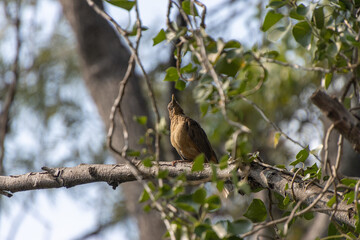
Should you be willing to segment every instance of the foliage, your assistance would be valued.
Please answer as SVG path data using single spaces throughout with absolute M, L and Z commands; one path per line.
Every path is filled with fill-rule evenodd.
M 341 202 L 354 205 L 355 227 L 333 221 L 329 226 L 328 237 L 345 237 L 352 240 L 359 237 L 360 227 L 358 196 L 360 180 L 351 178 L 341 178 L 338 174 L 339 164 L 330 163 L 330 169 L 324 167 L 312 142 L 314 135 L 302 136 L 307 123 L 313 123 L 315 129 L 319 127 L 318 114 L 309 104 L 306 97 L 317 87 L 337 93 L 341 102 L 347 109 L 355 111 L 359 103 L 358 54 L 360 38 L 359 13 L 360 2 L 343 0 L 313 1 L 269 0 L 265 9 L 261 29 L 266 37 L 262 43 L 248 48 L 237 40 L 227 40 L 213 37 L 205 23 L 207 15 L 205 5 L 199 1 L 185 0 L 177 3 L 168 1 L 167 27 L 154 34 L 153 47 L 170 41 L 175 47 L 174 53 L 176 64 L 167 68 L 163 75 L 163 82 L 172 82 L 178 91 L 190 89 L 202 115 L 216 120 L 208 125 L 213 129 L 212 139 L 218 145 L 222 144 L 228 155 L 224 153 L 219 164 L 211 164 L 213 178 L 198 182 L 195 188 L 189 188 L 193 183 L 187 180 L 185 174 L 175 178 L 170 177 L 168 171 L 158 171 L 156 181 L 144 182 L 139 175 L 138 180 L 144 184 L 144 190 L 139 201 L 146 204 L 143 211 L 160 210 L 168 231 L 164 236 L 173 239 L 241 239 L 269 226 L 277 237 L 287 237 L 296 226 L 295 222 L 312 221 L 314 208 L 302 212 L 307 206 L 291 194 L 293 180 L 298 177 L 306 184 L 322 184 L 325 190 L 335 185 L 334 195 L 327 203 L 330 212 L 336 214 L 337 205 Z M 273 190 L 266 202 L 253 196 L 260 188 L 252 185 L 246 174 L 242 176 L 236 171 L 229 173 L 228 179 L 218 179 L 217 172 L 227 168 L 229 160 L 236 162 L 241 170 L 250 168 L 252 162 L 260 160 L 259 154 L 251 152 L 259 149 L 268 162 L 277 163 L 275 169 L 289 173 L 293 178 L 284 188 L 285 195 Z M 140 150 L 125 149 L 122 154 L 128 159 L 135 157 L 141 158 L 146 167 L 153 167 L 159 158 L 159 139 L 168 135 L 164 118 L 155 112 L 155 127 L 149 129 L 138 142 L 147 146 Z M 235 202 L 241 194 L 251 201 L 244 209 L 226 213 L 227 200 L 222 197 L 222 192 L 230 179 L 235 189 L 231 199 Z M 147 30 L 138 20 L 130 32 L 119 30 L 133 54 L 137 54 L 141 31 Z M 137 12 L 137 1 L 116 0 L 108 2 L 129 12 Z M 199 174 L 204 168 L 204 155 L 199 155 L 194 161 L 191 171 Z M 149 121 L 147 116 L 135 116 L 133 120 L 146 128 Z M 179 24 L 171 18 L 173 8 L 181 15 L 185 24 Z M 339 141 L 337 162 L 341 162 L 342 140 L 340 136 Z M 278 223 L 273 216 L 273 205 L 277 207 Z M 329 149 L 323 148 L 323 157 L 327 155 Z M 306 113 L 304 118 L 297 117 L 302 111 Z M 154 110 L 157 102 L 153 96 L 152 102 Z M 288 126 L 295 121 L 296 129 Z M 143 71 L 144 78 L 148 81 L 148 75 Z M 136 63 L 141 66 L 141 59 Z M 134 169 L 134 175 L 139 173 Z
M 295 155 L 295 161 L 286 163 L 304 181 L 326 181 L 330 184 L 334 183 L 333 173 L 322 173 L 319 162 L 309 165 L 309 161 L 320 160 L 315 150 L 303 145 L 290 137 L 276 125 L 276 113 L 281 113 L 283 120 L 293 115 L 294 105 L 287 114 L 287 109 L 275 103 L 276 99 L 285 98 L 280 101 L 288 102 L 312 83 L 329 90 L 331 85 L 335 91 L 335 81 L 341 81 L 342 76 L 357 75 L 358 67 L 359 27 L 357 20 L 359 3 L 339 0 L 316 2 L 305 2 L 272 0 L 268 3 L 261 30 L 267 34 L 269 41 L 265 41 L 262 45 L 247 49 L 237 40 L 214 39 L 206 30 L 204 20 L 206 16 L 205 6 L 197 1 L 184 1 L 178 5 L 178 9 L 186 25 L 179 25 L 170 19 L 170 10 L 176 4 L 169 1 L 169 8 L 167 29 L 161 29 L 153 39 L 153 46 L 161 44 L 165 41 L 177 43 L 174 55 L 178 64 L 167 68 L 164 81 L 175 82 L 175 88 L 181 91 L 188 87 L 190 81 L 194 86 L 193 94 L 203 116 L 210 113 L 223 116 L 219 124 L 227 129 L 221 133 L 229 137 L 226 149 L 232 153 L 232 158 L 246 165 L 258 157 L 248 159 L 247 154 L 253 148 L 262 144 L 277 147 L 282 136 L 299 146 L 301 150 Z M 215 220 L 210 217 L 222 210 L 224 202 L 220 197 L 225 181 L 216 177 L 217 166 L 213 165 L 213 186 L 217 186 L 218 192 L 203 183 L 190 192 L 185 191 L 188 182 L 184 176 L 169 180 L 169 182 L 150 186 L 151 192 L 145 188 L 140 201 L 150 203 L 144 208 L 149 211 L 152 207 L 151 201 L 158 201 L 174 207 L 164 211 L 165 217 L 169 222 L 167 237 L 174 239 L 180 239 L 185 236 L 190 239 L 240 239 L 250 233 L 257 224 L 267 222 L 270 209 L 261 199 L 253 199 L 246 211 L 242 216 L 228 220 Z M 241 114 L 252 107 L 262 116 L 264 120 L 275 128 L 273 144 L 269 144 L 262 142 L 258 145 L 252 144 L 241 123 L 248 124 L 253 131 L 261 134 L 256 126 L 260 121 L 249 121 L 254 117 Z M 297 204 L 295 197 L 283 196 L 275 192 L 274 197 L 278 202 L 279 210 L 286 216 L 290 216 L 283 229 L 276 233 L 282 236 L 287 234 L 288 227 L 300 219 L 292 215 L 306 207 Z M 356 198 L 354 194 L 358 180 L 348 181 L 343 178 L 342 183 L 348 187 L 342 200 L 352 205 Z M 329 231 L 329 235 L 342 234 L 348 238 L 356 238 L 359 233 L 357 229 L 337 226 L 336 230 Z M 359 86 L 352 77 L 346 81 L 354 84 L 354 94 L 350 94 L 349 87 L 343 94 L 343 99 L 357 97 Z M 194 161 L 192 171 L 203 171 L 204 157 L 200 155 Z M 231 180 L 238 190 L 244 182 L 233 171 Z M 285 55 L 292 50 L 295 54 L 292 60 L 302 59 L 303 65 L 291 63 Z M 305 220 L 312 221 L 313 213 L 305 212 L 302 216 Z M 254 102 L 265 108 L 270 118 L 275 118 L 273 123 Z M 335 196 L 327 203 L 331 208 L 338 200 Z M 226 155 L 220 163 L 221 169 L 226 168 Z M 159 173 L 159 179 L 168 178 L 167 173 Z M 306 108 L 308 104 L 299 104 L 294 101 L 295 106 Z M 285 191 L 290 190 L 290 184 L 286 184 Z M 281 47 L 281 43 L 286 43 L 286 48 Z M 332 224 L 328 229 L 335 229 Z M 245 106 L 244 101 L 250 105 Z M 301 70 L 296 72 L 291 69 Z

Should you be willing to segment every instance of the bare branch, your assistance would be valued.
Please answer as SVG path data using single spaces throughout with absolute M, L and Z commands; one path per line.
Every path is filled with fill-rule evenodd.
M 51 168 L 44 168 L 44 172 L 29 173 L 16 176 L 0 176 L 0 191 L 13 193 L 22 191 L 51 188 L 72 187 L 77 185 L 95 182 L 106 182 L 115 189 L 120 183 L 138 180 L 130 166 L 126 164 L 109 165 L 93 164 L 89 165 L 83 164 L 75 167 Z M 335 178 L 331 177 L 324 188 L 315 183 L 304 184 L 307 182 L 302 181 L 300 176 L 294 176 L 294 174 L 283 169 L 269 168 L 268 165 L 255 160 L 250 167 L 250 171 L 242 171 L 238 169 L 238 163 L 234 161 L 230 163 L 228 168 L 223 170 L 217 170 L 217 177 L 224 179 L 228 178 L 233 170 L 237 170 L 240 177 L 248 176 L 248 180 L 250 184 L 267 188 L 284 196 L 288 195 L 291 199 L 295 195 L 298 200 L 309 206 L 293 216 L 298 216 L 314 208 L 318 208 L 330 215 L 335 210 L 327 206 L 327 202 L 335 193 L 328 189 Z M 210 182 L 213 175 L 210 164 L 204 164 L 204 170 L 200 172 L 191 172 L 192 163 L 182 162 L 178 162 L 175 167 L 171 162 L 159 161 L 159 167 L 160 171 L 167 170 L 170 178 L 185 174 L 188 181 L 206 180 Z M 354 204 L 347 204 L 343 201 L 339 201 L 336 212 L 334 214 L 335 219 L 351 226 L 355 226 L 355 219 L 354 217 L 356 208 Z M 133 160 L 132 164 L 136 165 L 143 178 L 155 178 L 157 174 L 157 166 L 147 168 L 138 160 Z M 271 225 L 287 221 L 287 216 L 283 219 L 278 219 Z M 293 188 L 285 190 L 286 183 L 289 187 L 293 179 Z M 261 226 L 268 226 L 266 223 Z M 340 199 L 341 194 L 337 194 Z
M 328 96 L 326 93 L 320 90 L 316 90 L 311 97 L 312 102 L 321 109 L 324 114 L 334 123 L 334 128 L 338 130 L 340 134 L 342 134 L 353 146 L 354 150 L 360 153 L 360 122 L 336 99 L 338 98 Z

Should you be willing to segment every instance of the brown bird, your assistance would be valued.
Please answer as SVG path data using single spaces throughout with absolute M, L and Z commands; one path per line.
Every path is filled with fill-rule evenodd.
M 209 162 L 218 163 L 217 157 L 211 146 L 206 134 L 199 124 L 194 120 L 190 118 L 185 115 L 183 110 L 178 103 L 172 94 L 172 100 L 168 105 L 169 117 L 171 122 L 170 127 L 170 138 L 172 146 L 176 149 L 181 158 L 185 161 L 193 161 L 199 154 L 203 153 L 205 157 L 205 162 Z

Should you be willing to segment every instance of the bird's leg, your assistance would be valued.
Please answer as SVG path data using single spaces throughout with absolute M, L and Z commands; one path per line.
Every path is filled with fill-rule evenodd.
M 186 159 L 180 151 L 177 151 L 182 160 L 175 160 L 172 162 L 172 166 L 176 166 L 176 163 L 183 162 L 190 162 L 193 160 Z

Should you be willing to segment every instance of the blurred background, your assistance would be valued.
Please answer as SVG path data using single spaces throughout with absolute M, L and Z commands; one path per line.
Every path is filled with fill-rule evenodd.
M 55 167 L 69 167 L 84 163 L 102 163 L 111 164 L 117 161 L 106 148 L 106 135 L 110 110 L 118 90 L 118 84 L 126 68 L 129 55 L 124 43 L 105 21 L 101 22 L 84 1 L 24 0 L 4 0 L 0 4 L 0 113 L 4 110 L 10 87 L 16 78 L 16 91 L 11 106 L 2 159 L 2 175 L 16 175 L 40 170 L 42 166 Z M 0 196 L 0 239 L 155 239 L 162 227 L 142 230 L 137 227 L 152 222 L 153 217 L 149 214 L 142 218 L 137 216 L 143 214 L 141 206 L 136 203 L 138 196 L 130 197 L 132 188 L 125 184 L 114 191 L 105 182 L 71 188 L 16 193 L 11 199 Z M 251 97 L 282 130 L 305 145 L 309 144 L 311 150 L 322 146 L 324 122 L 319 121 L 320 112 L 308 102 L 309 97 L 320 83 L 320 74 L 295 70 L 268 63 L 269 77 L 257 94 Z M 305 66 L 310 58 L 307 50 L 298 46 L 286 33 L 282 36 L 267 36 L 260 29 L 266 10 L 266 2 L 259 0 L 209 0 L 204 2 L 208 8 L 206 21 L 207 31 L 213 38 L 232 39 L 239 40 L 245 49 L 273 49 L 279 52 L 281 59 Z M 166 24 L 167 1 L 156 1 L 138 0 L 142 24 L 148 28 L 143 34 L 139 52 L 146 70 L 151 77 L 162 117 L 168 122 L 166 106 L 174 89 L 173 83 L 163 82 L 166 68 L 174 64 L 172 43 L 153 45 L 152 39 Z M 243 153 L 258 151 L 267 162 L 286 165 L 301 149 L 281 139 L 275 150 L 273 142 L 275 132 L 252 107 L 241 101 L 229 103 L 229 114 L 252 129 L 252 134 L 240 137 L 239 150 Z M 231 127 L 225 124 L 219 112 L 213 111 L 205 115 L 199 106 L 194 107 L 194 103 L 200 98 L 204 88 L 196 83 L 189 83 L 184 91 L 176 93 L 186 113 L 202 124 L 219 157 L 226 154 L 231 146 Z M 145 105 L 149 100 L 137 67 L 126 96 L 127 119 L 132 136 L 131 147 L 136 149 L 138 139 L 147 129 L 133 121 L 133 116 L 147 115 L 149 124 L 154 121 L 150 106 Z M 133 11 L 129 12 L 104 3 L 104 9 L 124 28 L 131 29 L 136 19 Z M 177 158 L 170 149 L 168 135 L 162 138 L 162 160 L 172 160 Z M 340 80 L 329 90 L 335 92 L 343 86 L 344 82 Z M 115 143 L 121 147 L 120 129 Z M 177 19 L 177 11 L 172 11 L 172 18 Z M 243 76 L 249 80 L 255 76 Z M 311 158 L 309 164 L 316 163 Z M 252 74 L 257 75 L 255 68 Z

